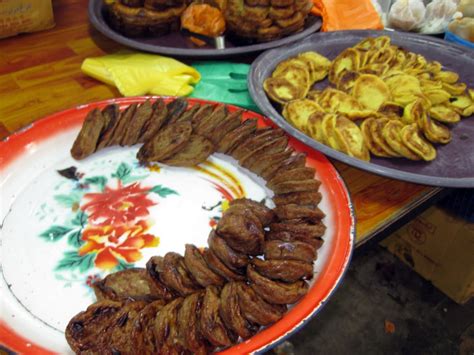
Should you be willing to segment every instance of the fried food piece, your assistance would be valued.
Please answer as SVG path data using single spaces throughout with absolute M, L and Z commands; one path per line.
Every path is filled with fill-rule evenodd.
M 377 144 L 375 142 L 372 136 L 372 132 L 371 127 L 373 125 L 377 125 L 376 119 L 377 120 L 378 119 L 372 117 L 363 121 L 360 127 L 362 133 L 364 137 L 364 140 L 370 152 L 375 155 L 381 157 L 390 157 L 392 156 L 388 153 Z
M 301 192 L 295 192 L 283 194 L 275 195 L 273 198 L 274 203 L 278 206 L 289 204 L 293 204 L 298 203 L 296 204 L 311 205 L 318 205 L 322 198 L 321 192 L 316 191 L 305 191 Z
M 369 151 L 365 142 L 364 137 L 359 127 L 355 123 L 343 116 L 336 116 L 335 131 L 335 137 L 338 146 L 345 146 L 349 155 L 365 161 L 370 161 L 370 156 Z
M 285 78 L 281 77 L 270 77 L 265 80 L 263 86 L 265 91 L 271 100 L 280 104 L 284 104 L 293 100 L 299 99 L 303 99 L 308 91 L 309 87 L 303 86 L 297 86 L 293 84 Z
M 227 153 L 240 144 L 257 129 L 257 121 L 254 119 L 249 119 L 244 121 L 240 126 L 226 134 L 219 143 L 218 148 L 217 146 L 217 151 L 223 153 Z
M 213 286 L 206 287 L 204 298 L 203 296 L 202 306 L 199 318 L 199 326 L 200 332 L 203 336 L 205 338 L 215 346 L 230 346 L 236 341 L 235 336 L 229 332 L 228 332 L 221 319 L 219 313 L 220 303 L 219 292 L 217 288 Z
M 301 241 L 311 245 L 317 250 L 322 246 L 324 242 L 321 237 L 314 237 L 308 234 L 292 233 L 285 231 L 268 231 L 265 235 L 266 241 L 274 240 L 278 240 L 291 242 L 296 241 Z
M 239 280 L 245 280 L 244 276 L 235 272 L 227 267 L 217 256 L 211 249 L 205 248 L 203 256 L 207 264 L 214 272 L 218 274 L 224 278 L 228 281 Z
M 202 136 L 196 134 L 192 134 L 189 140 L 185 146 L 179 151 L 167 159 L 163 160 L 163 163 L 172 166 L 190 167 L 195 166 L 207 160 L 207 159 L 214 151 L 214 146 L 212 142 L 206 138 Z
M 270 230 L 274 232 L 288 232 L 291 234 L 304 234 L 309 236 L 313 238 L 320 237 L 324 235 L 326 229 L 325 225 L 321 222 L 315 224 L 298 224 L 276 223 L 272 223 L 270 226 Z
M 193 277 L 202 287 L 206 287 L 212 285 L 217 285 L 219 286 L 224 284 L 224 279 L 210 269 L 204 259 L 202 255 L 196 246 L 190 244 L 186 244 L 185 249 L 184 262 L 187 268 Z
M 400 155 L 394 150 L 390 146 L 385 139 L 382 132 L 384 127 L 390 120 L 386 118 L 378 118 L 369 125 L 370 132 L 373 142 L 391 157 L 399 157 Z
M 391 100 L 391 93 L 389 88 L 382 79 L 377 76 L 369 74 L 363 74 L 358 77 L 354 84 L 354 86 L 352 89 L 352 94 L 357 100 L 361 104 L 366 108 L 370 110 L 377 111 L 384 102 Z
M 153 283 L 153 288 L 157 290 L 160 294 L 162 299 L 168 301 L 175 298 L 175 294 L 169 289 L 165 285 L 160 279 L 160 275 L 164 268 L 164 258 L 160 256 L 153 256 L 147 261 L 146 268 L 147 272 L 151 279 Z
M 310 75 L 310 84 L 323 80 L 327 76 L 331 63 L 329 59 L 314 51 L 308 51 L 299 54 L 297 58 L 304 61 L 308 67 Z
M 441 105 L 435 105 L 431 107 L 429 111 L 430 117 L 444 123 L 456 123 L 460 121 L 461 119 L 460 115 L 453 109 L 448 106 L 449 105 L 443 104 L 439 104 Z
M 266 277 L 273 280 L 278 280 L 291 283 L 303 279 L 310 280 L 313 276 L 313 267 L 312 263 L 294 260 L 263 260 L 256 258 L 252 259 L 252 264 L 257 272 Z
M 231 248 L 239 252 L 251 255 L 257 255 L 261 253 L 264 236 L 261 222 L 250 209 L 240 205 L 235 205 L 230 207 L 223 215 L 217 225 L 216 230 L 219 236 L 223 238 Z
M 224 239 L 219 236 L 213 229 L 208 238 L 208 243 L 209 247 L 222 262 L 230 269 L 234 271 L 238 272 L 238 270 L 246 267 L 250 260 L 246 254 L 238 253 L 228 246 Z
M 178 312 L 183 302 L 183 298 L 178 298 L 165 305 L 157 314 L 153 326 L 153 331 L 156 343 L 156 347 L 159 354 L 176 353 L 180 353 L 179 350 L 182 350 L 178 343 L 178 335 L 177 320 Z
M 323 118 L 321 124 L 322 135 L 324 136 L 324 142 L 332 148 L 336 150 L 340 151 L 348 155 L 348 147 L 345 141 L 340 139 L 336 139 L 336 128 L 337 114 L 326 114 Z
M 235 147 L 230 153 L 234 158 L 240 162 L 244 161 L 247 158 L 263 147 L 274 142 L 275 139 L 280 137 L 284 135 L 283 131 L 280 129 L 277 130 L 269 127 L 264 129 L 258 129 L 254 134 L 250 136 L 241 144 Z
M 102 110 L 102 114 L 104 118 L 104 126 L 100 134 L 100 138 L 98 139 L 97 150 L 99 150 L 109 145 L 109 141 L 113 135 L 116 125 L 120 116 L 120 111 L 118 105 L 112 104 L 113 105 L 108 105 Z
M 214 108 L 215 107 L 210 104 L 203 104 L 192 118 L 191 121 L 193 129 L 200 125 L 201 122 L 209 116 L 211 115 Z
M 358 115 L 363 115 L 363 108 L 359 102 L 354 97 L 339 90 L 334 89 L 329 87 L 324 89 L 318 97 L 318 102 L 320 106 L 324 111 L 322 112 L 336 113 L 340 113 Z
M 269 180 L 278 170 L 280 166 L 292 155 L 293 151 L 292 149 L 287 149 L 278 153 L 270 154 L 263 159 L 257 161 L 250 167 L 251 171 L 267 180 Z
M 272 179 L 267 182 L 267 186 L 271 189 L 276 185 L 283 182 L 288 181 L 297 181 L 302 180 L 313 179 L 315 175 L 315 169 L 310 167 L 305 167 L 301 168 L 298 168 L 290 170 L 285 170 L 276 174 Z
M 281 7 L 273 7 L 273 6 L 269 8 L 269 12 L 268 17 L 273 20 L 281 19 L 285 19 L 291 17 L 295 14 L 296 10 L 297 9 L 293 6 Z M 251 6 L 253 5 L 248 4 Z
M 158 287 L 156 287 L 148 274 L 146 269 L 142 268 L 131 268 L 112 273 L 107 276 L 102 280 L 94 283 L 92 286 L 98 301 L 104 300 L 119 301 L 128 299 L 150 301 L 164 298 L 163 290 Z
M 305 87 L 306 93 L 311 83 L 309 69 L 305 61 L 298 58 L 290 58 L 279 63 L 274 70 L 272 74 L 272 78 L 283 78 L 289 81 L 292 85 L 297 86 L 301 86 Z
M 308 191 L 318 191 L 320 185 L 319 181 L 312 179 L 308 179 L 306 180 L 286 181 L 275 185 L 273 189 L 275 194 L 282 194 L 295 192 Z
M 301 241 L 292 241 L 292 242 L 277 240 L 270 240 L 265 242 L 264 247 L 264 255 L 266 260 L 294 260 L 306 262 L 312 263 L 316 258 L 316 249 L 311 245 Z
M 239 336 L 244 339 L 248 338 L 254 334 L 258 329 L 258 327 L 248 322 L 244 317 L 240 308 L 238 296 L 238 285 L 234 282 L 228 282 L 221 291 L 219 313 L 223 322 L 227 328 Z
M 159 132 L 141 147 L 137 154 L 137 158 L 141 161 L 151 162 L 154 161 L 162 161 L 171 157 L 185 147 L 190 139 L 192 130 L 191 122 L 178 122 L 167 126 Z
M 120 352 L 118 353 L 130 354 L 134 352 L 135 340 L 131 338 L 131 334 L 139 317 L 140 313 L 148 303 L 141 301 L 134 302 L 129 302 L 122 306 L 121 310 L 116 314 L 107 331 L 107 341 L 106 346 L 101 349 L 101 352 L 109 353 Z
M 201 292 L 197 292 L 190 295 L 185 298 L 178 312 L 177 319 L 177 330 L 179 341 L 186 350 L 190 351 L 194 354 L 208 354 L 208 345 L 202 337 L 199 328 L 199 313 L 201 308 L 203 293 Z
M 237 110 L 225 116 L 224 120 L 219 123 L 213 130 L 210 135 L 209 139 L 213 142 L 215 146 L 218 146 L 221 141 L 226 134 L 230 132 L 239 127 L 242 121 L 242 117 L 243 111 L 241 110 Z
M 71 149 L 71 154 L 74 159 L 79 160 L 83 159 L 95 152 L 102 129 L 103 130 L 105 121 L 101 111 L 98 109 L 94 109 L 88 113 L 83 124 L 79 133 L 75 140 Z
M 146 305 L 140 312 L 137 317 L 133 328 L 132 328 L 130 337 L 133 342 L 134 349 L 140 349 L 142 354 L 147 355 L 152 355 L 157 353 L 153 329 L 153 325 L 157 314 L 164 306 L 166 302 L 162 300 L 157 300 Z
M 399 119 L 403 116 L 404 111 L 404 107 L 400 105 L 393 102 L 385 102 L 379 107 L 378 112 L 378 113 L 382 114 L 388 118 Z
M 272 209 L 265 206 L 264 203 L 245 198 L 238 198 L 240 199 L 235 199 L 230 202 L 229 206 L 242 205 L 250 209 L 260 221 L 263 227 L 268 226 L 274 219 L 275 215 Z
M 424 136 L 432 143 L 437 143 L 446 144 L 450 142 L 452 137 L 450 131 L 447 127 L 442 124 L 435 121 L 431 120 L 430 116 L 428 116 L 425 111 L 421 118 L 417 123 L 423 132 Z
M 153 112 L 153 107 L 151 102 L 148 100 L 136 108 L 135 112 L 121 141 L 121 146 L 130 146 L 138 143 L 138 141 L 144 125 L 149 119 Z
M 356 71 L 359 69 L 360 63 L 360 55 L 358 51 L 352 48 L 348 48 L 343 51 L 333 60 L 329 69 L 328 76 L 330 83 L 336 84 L 339 78 L 339 75 L 343 73 L 345 70 Z
M 424 161 L 430 161 L 436 158 L 436 150 L 423 136 L 417 124 L 413 123 L 402 128 L 400 134 L 402 140 L 408 148 L 421 157 Z
M 218 8 L 205 4 L 191 3 L 186 9 L 181 16 L 181 27 L 187 29 L 191 32 L 211 37 L 216 37 L 222 35 L 225 31 L 225 19 L 222 13 Z
M 286 310 L 286 306 L 267 303 L 250 287 L 242 282 L 236 283 L 239 302 L 240 307 L 243 315 L 249 322 L 263 326 L 271 324 L 281 319 Z
M 284 106 L 282 114 L 285 119 L 295 127 L 302 130 L 307 126 L 309 117 L 313 114 L 317 112 L 324 112 L 321 106 L 317 103 L 311 100 L 305 99 L 300 99 L 298 100 L 294 100 L 288 103 Z
M 165 120 L 165 124 L 171 124 L 176 122 L 179 118 L 186 110 L 188 106 L 188 101 L 184 98 L 180 97 L 170 102 L 166 105 L 167 109 L 167 116 Z
M 183 257 L 177 253 L 169 252 L 164 257 L 162 266 L 163 268 L 160 273 L 160 279 L 162 283 L 182 296 L 188 295 L 200 289 L 199 285 L 193 280 L 186 267 Z
M 75 353 L 94 352 L 99 352 L 107 341 L 107 332 L 116 314 L 123 308 L 123 303 L 119 302 L 105 300 L 97 302 L 89 306 L 86 311 L 81 312 L 74 316 L 69 322 L 65 331 L 66 340 L 71 348 Z
M 211 133 L 218 124 L 224 120 L 227 115 L 227 107 L 224 105 L 219 105 L 214 108 L 212 113 L 208 116 L 203 118 L 199 123 L 195 129 L 196 133 L 204 136 L 209 139 L 211 138 Z
M 336 85 L 337 89 L 342 91 L 349 92 L 350 92 L 354 85 L 356 81 L 359 77 L 361 74 L 360 72 L 349 70 L 344 70 L 339 76 Z
M 308 285 L 305 281 L 300 280 L 293 283 L 285 283 L 271 280 L 261 275 L 254 270 L 253 266 L 249 265 L 247 269 L 247 276 L 250 282 L 251 288 L 261 297 L 267 302 L 274 304 L 280 304 L 284 305 L 288 304 L 292 304 L 296 302 L 307 293 Z
M 275 209 L 275 213 L 280 220 L 296 219 L 299 218 L 312 222 L 317 222 L 324 218 L 325 214 L 317 207 L 313 208 L 312 206 L 307 206 L 299 204 L 288 204 L 284 205 L 278 206 Z
M 157 99 L 153 104 L 153 112 L 148 121 L 144 125 L 139 138 L 138 143 L 144 143 L 146 142 L 156 135 L 161 128 L 165 123 L 166 119 L 168 115 L 168 109 L 165 103 L 162 99 Z
M 262 159 L 266 159 L 269 155 L 281 152 L 285 150 L 287 146 L 288 142 L 288 138 L 285 136 L 274 138 L 274 139 L 265 144 L 262 144 L 261 147 L 257 148 L 246 156 L 241 160 L 241 165 L 246 168 L 252 171 L 253 167 L 259 165 L 259 163 Z
M 390 120 L 383 126 L 382 134 L 385 140 L 390 147 L 400 155 L 408 159 L 413 160 L 420 160 L 420 157 L 409 149 L 404 143 L 401 138 L 400 133 L 403 127 L 404 127 L 403 123 L 397 120 Z
M 176 120 L 176 122 L 183 121 L 190 121 L 192 118 L 199 110 L 202 106 L 199 104 L 194 104 L 193 106 L 182 113 Z
M 108 145 L 111 146 L 120 144 L 127 131 L 129 125 L 133 117 L 138 106 L 137 104 L 131 104 L 121 113 L 115 129 L 113 135 L 110 140 Z

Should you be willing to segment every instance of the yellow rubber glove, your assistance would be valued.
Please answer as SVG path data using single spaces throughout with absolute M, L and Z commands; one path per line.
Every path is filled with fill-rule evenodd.
M 81 68 L 84 73 L 107 84 L 116 86 L 123 96 L 136 96 L 148 94 L 160 95 L 179 96 L 189 95 L 193 90 L 192 84 L 198 83 L 200 79 L 200 75 L 197 70 L 174 59 L 158 55 L 133 52 L 120 52 L 115 54 L 94 58 L 89 58 L 84 61 Z

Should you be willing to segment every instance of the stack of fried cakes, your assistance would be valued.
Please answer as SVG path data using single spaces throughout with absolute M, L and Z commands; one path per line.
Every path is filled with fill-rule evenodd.
M 117 0 L 108 6 L 109 24 L 117 31 L 129 37 L 139 37 L 152 35 L 157 36 L 169 33 L 171 31 L 179 29 L 180 17 L 187 5 L 185 0 Z

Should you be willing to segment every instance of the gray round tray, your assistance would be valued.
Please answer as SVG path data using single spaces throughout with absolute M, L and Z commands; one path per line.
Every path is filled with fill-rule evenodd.
M 457 187 L 474 188 L 474 117 L 465 118 L 451 128 L 452 140 L 448 145 L 437 145 L 437 158 L 431 162 L 412 161 L 400 158 L 388 159 L 372 157 L 370 163 L 346 155 L 316 141 L 290 125 L 268 99 L 263 89 L 263 81 L 269 77 L 278 63 L 301 52 L 314 50 L 333 60 L 342 50 L 357 43 L 363 38 L 384 35 L 390 36 L 394 44 L 423 55 L 429 60 L 436 60 L 443 64 L 447 69 L 459 73 L 461 81 L 466 83 L 470 88 L 474 88 L 474 51 L 468 48 L 437 39 L 414 34 L 386 31 L 362 31 L 345 31 L 326 33 L 317 33 L 297 43 L 268 51 L 260 55 L 253 63 L 249 75 L 248 81 L 250 94 L 262 112 L 288 133 L 309 146 L 337 160 L 366 171 L 391 178 L 421 184 L 446 187 Z
M 182 34 L 178 31 L 157 37 L 141 38 L 128 38 L 110 28 L 104 16 L 104 0 L 89 0 L 89 19 L 93 26 L 100 32 L 107 37 L 123 45 L 144 51 L 180 57 L 199 58 L 218 58 L 235 56 L 261 52 L 273 48 L 294 42 L 307 36 L 319 30 L 321 26 L 321 18 L 311 15 L 309 16 L 302 31 L 281 39 L 263 43 L 247 44 L 242 44 L 227 38 L 225 40 L 225 49 L 217 49 L 209 47 L 198 47 L 194 45 Z

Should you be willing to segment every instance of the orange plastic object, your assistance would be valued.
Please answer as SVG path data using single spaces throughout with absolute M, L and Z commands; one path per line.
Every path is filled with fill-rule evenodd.
M 378 14 L 370 0 L 313 0 L 314 5 L 312 11 L 312 13 L 321 17 L 323 21 L 322 31 L 331 31 L 355 29 L 383 29 L 384 27 Z
M 225 30 L 225 20 L 222 12 L 218 9 L 207 4 L 192 4 L 187 7 L 181 17 L 181 26 L 191 32 L 211 37 L 216 37 L 222 35 Z

